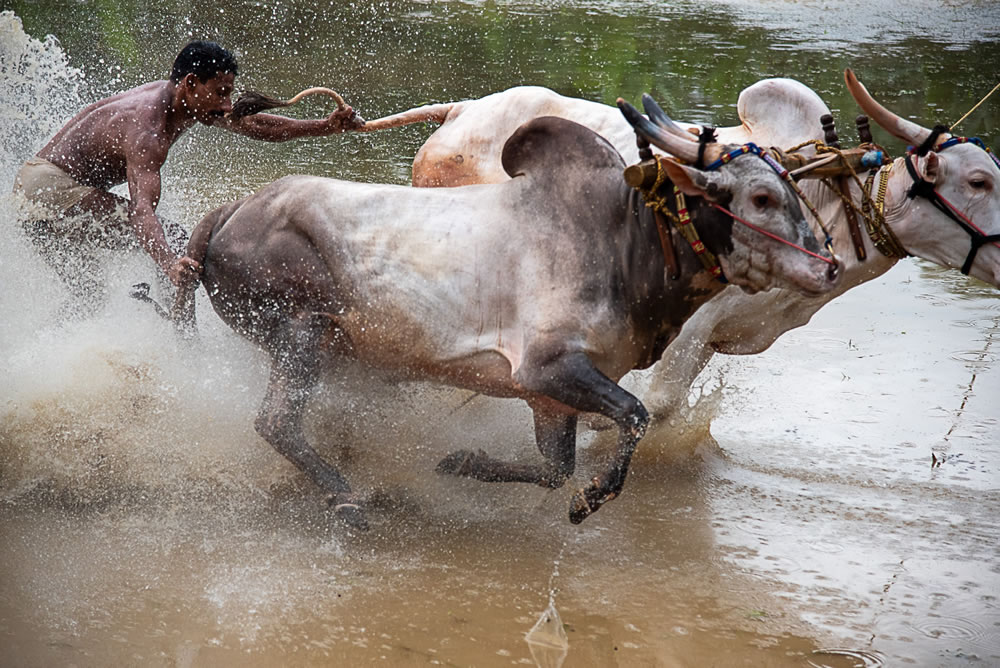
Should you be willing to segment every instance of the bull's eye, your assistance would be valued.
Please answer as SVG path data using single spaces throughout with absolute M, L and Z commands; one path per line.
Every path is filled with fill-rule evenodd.
M 765 193 L 753 195 L 752 200 L 755 207 L 759 209 L 763 209 L 767 208 L 771 203 L 771 199 L 769 195 Z

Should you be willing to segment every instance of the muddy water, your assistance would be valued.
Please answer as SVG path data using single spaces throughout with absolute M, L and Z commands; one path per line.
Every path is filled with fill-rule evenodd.
M 255 434 L 251 425 L 267 373 L 259 353 L 230 333 L 201 302 L 202 336 L 197 349 L 176 340 L 149 310 L 127 298 L 127 286 L 148 276 L 149 266 L 139 256 L 108 264 L 108 305 L 71 327 L 53 321 L 65 294 L 14 227 L 9 201 L 1 200 L 0 216 L 0 666 L 534 665 L 551 666 L 980 666 L 1000 663 L 1000 428 L 998 424 L 1000 304 L 992 287 L 910 260 L 843 296 L 761 356 L 716 359 L 699 380 L 688 416 L 642 442 L 625 495 L 576 528 L 566 522 L 569 488 L 550 492 L 522 485 L 494 486 L 433 475 L 436 460 L 459 445 L 532 457 L 530 415 L 521 405 L 431 387 L 389 387 L 358 369 L 326 382 L 309 417 L 312 440 L 371 499 L 373 532 L 351 536 L 323 515 L 316 492 Z M 1000 17 L 991 3 L 854 3 L 719 2 L 702 5 L 643 3 L 385 3 L 364 6 L 242 3 L 179 9 L 177 4 L 13 3 L 14 13 L 0 14 L 0 191 L 7 192 L 16 169 L 83 103 L 163 74 L 177 48 L 193 36 L 219 39 L 240 53 L 244 86 L 287 96 L 310 84 L 332 85 L 370 118 L 426 102 L 476 96 L 524 82 L 607 102 L 650 90 L 681 118 L 731 124 L 737 91 L 764 76 L 794 76 L 813 86 L 846 120 L 856 113 L 838 81 L 848 64 L 893 107 L 926 124 L 957 119 L 996 83 Z M 163 213 L 191 225 L 210 208 L 293 170 L 372 181 L 406 182 L 410 158 L 432 127 L 264 146 L 198 128 L 176 146 L 165 172 Z M 961 126 L 998 147 L 995 98 Z M 587 433 L 575 486 L 608 454 L 604 441 Z

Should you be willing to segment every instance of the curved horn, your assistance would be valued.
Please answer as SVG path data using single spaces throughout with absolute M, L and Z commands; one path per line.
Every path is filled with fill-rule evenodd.
M 649 142 L 662 150 L 689 163 L 695 163 L 698 159 L 698 145 L 693 142 L 679 138 L 662 129 L 640 114 L 637 109 L 622 99 L 618 97 L 617 105 L 627 120 L 639 134 L 646 138 Z
M 697 143 L 697 138 L 670 118 L 650 95 L 644 93 L 642 96 L 643 107 L 649 119 L 661 128 L 670 132 L 677 136 Z
M 857 103 L 872 120 L 896 137 L 914 145 L 920 145 L 930 134 L 930 130 L 901 117 L 887 109 L 871 97 L 867 90 L 858 80 L 851 69 L 847 68 L 844 73 L 846 86 Z

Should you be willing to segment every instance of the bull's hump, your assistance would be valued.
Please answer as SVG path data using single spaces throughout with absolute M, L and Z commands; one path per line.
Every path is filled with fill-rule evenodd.
M 620 155 L 608 141 L 588 128 L 572 121 L 552 116 L 546 116 L 534 119 L 520 126 L 504 145 L 501 159 L 504 170 L 511 176 L 542 174 L 549 171 L 558 172 L 564 171 L 567 166 L 582 170 L 621 169 L 625 166 Z

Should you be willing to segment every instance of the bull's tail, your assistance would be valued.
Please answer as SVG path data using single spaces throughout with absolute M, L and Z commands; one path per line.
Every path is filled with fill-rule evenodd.
M 209 244 L 215 230 L 244 202 L 241 200 L 218 208 L 206 215 L 194 228 L 187 245 L 186 256 L 198 262 L 203 270 Z M 195 296 L 199 280 L 195 280 L 177 289 L 169 317 L 184 338 L 192 338 L 197 334 Z
M 393 128 L 423 122 L 443 123 L 448 115 L 462 103 L 457 101 L 450 103 L 445 103 L 426 105 L 373 120 L 366 121 L 364 126 L 357 131 L 361 132 L 368 132 Z

